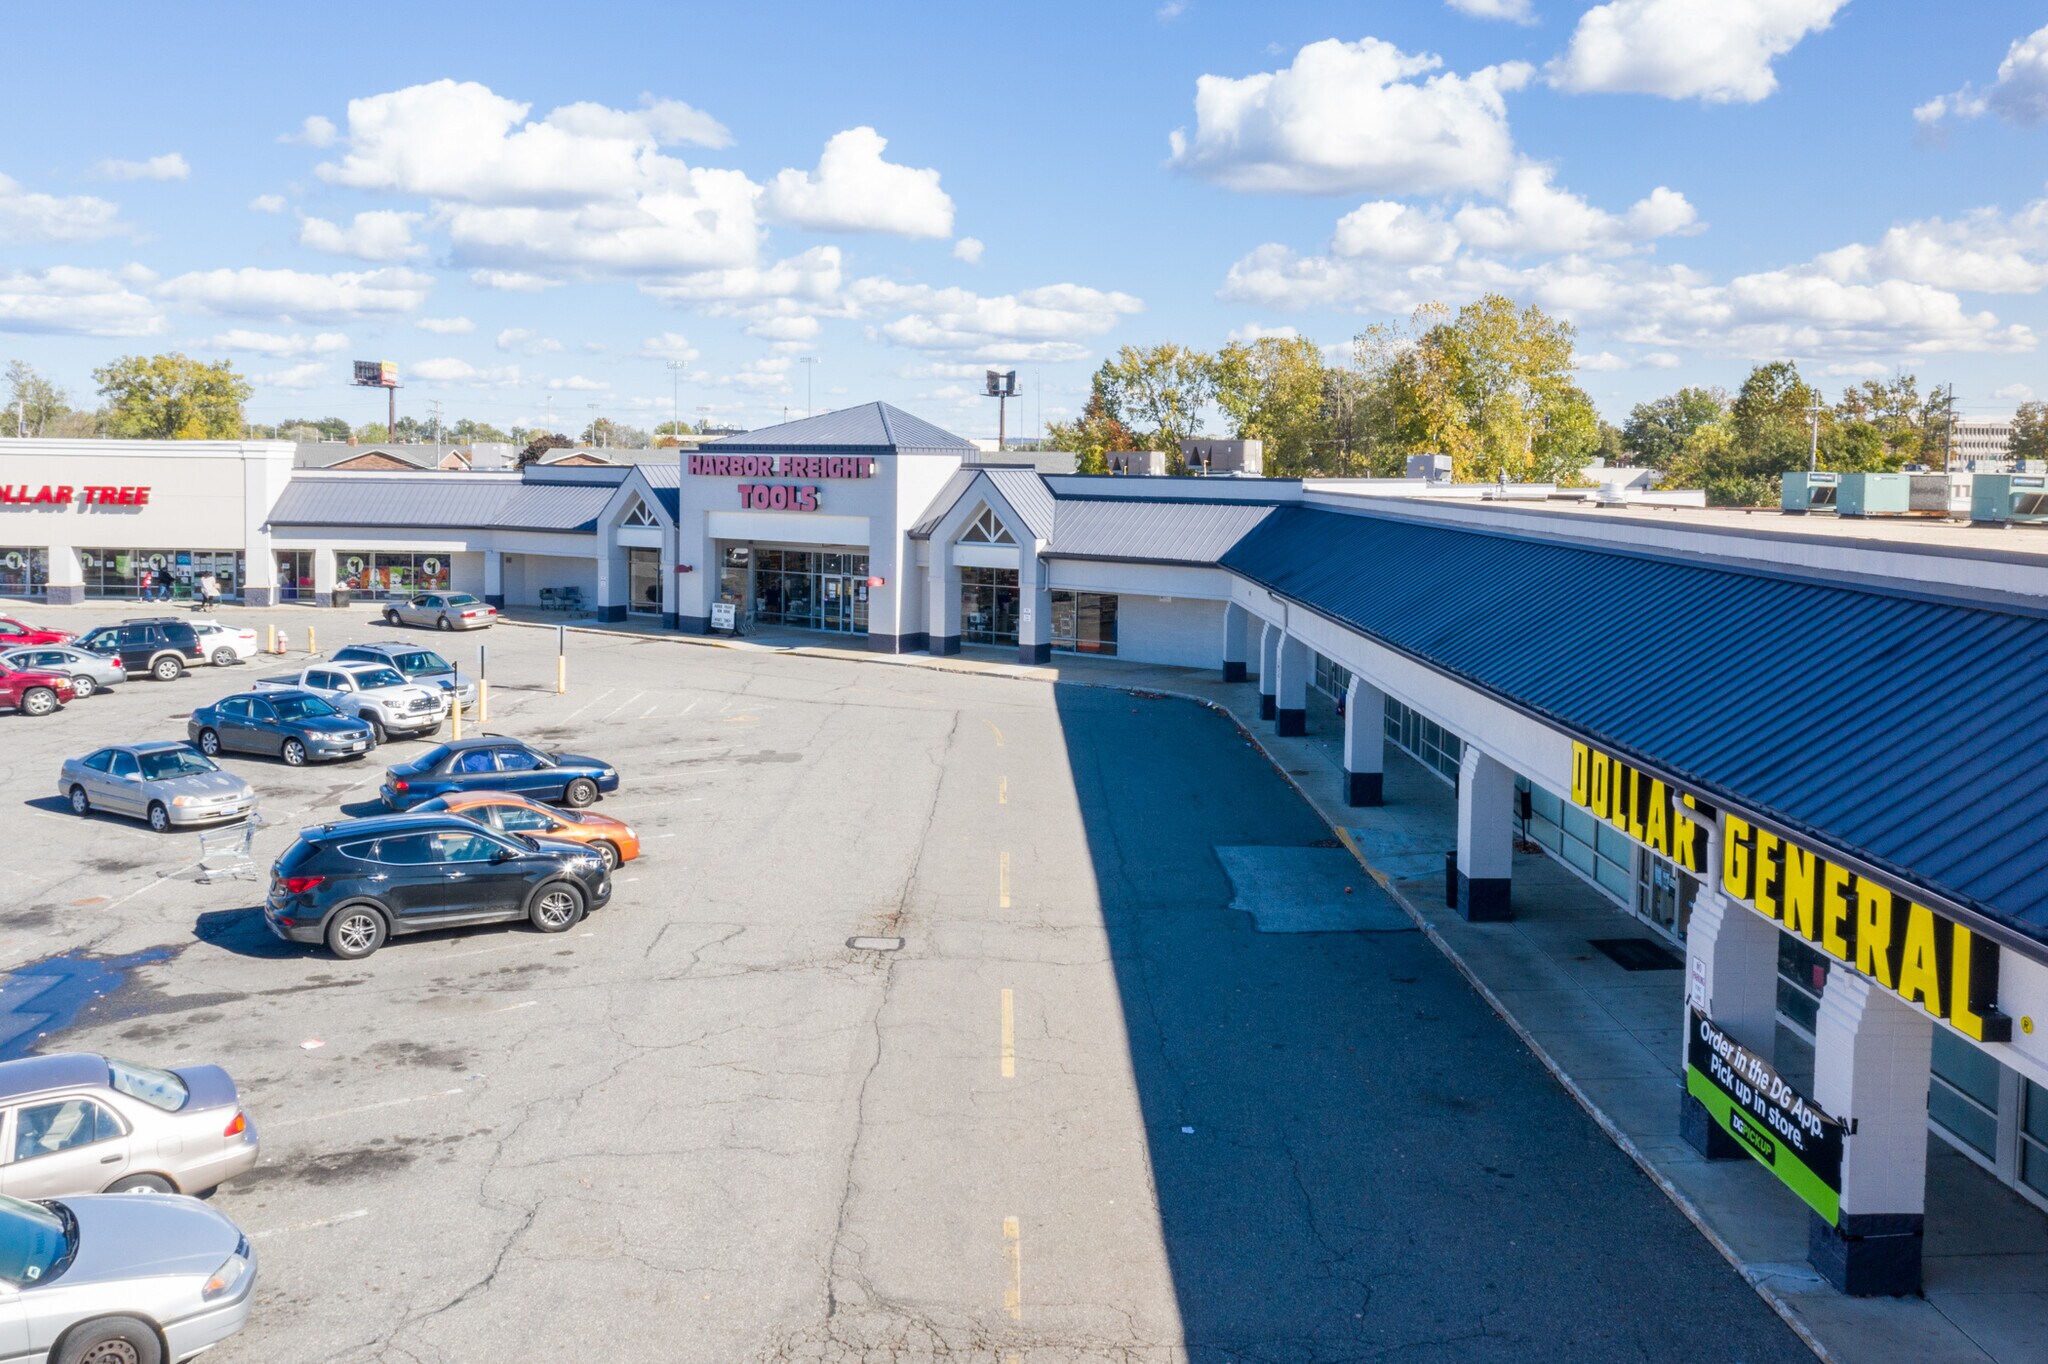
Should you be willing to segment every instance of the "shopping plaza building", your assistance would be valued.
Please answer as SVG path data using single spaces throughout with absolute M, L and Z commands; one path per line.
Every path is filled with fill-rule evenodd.
M 886 653 L 986 650 L 1030 664 L 1065 655 L 1183 666 L 1258 685 L 1264 722 L 1284 736 L 1334 713 L 1343 735 L 1343 803 L 1379 804 L 1390 751 L 1399 749 L 1455 789 L 1458 834 L 1444 893 L 1473 922 L 1513 917 L 1516 840 L 1529 839 L 1684 955 L 1687 1088 L 1672 1098 L 1671 1130 L 1710 1156 L 1765 1159 L 1810 1210 L 1812 1264 L 1845 1292 L 1890 1294 L 1919 1287 L 1930 1141 L 1945 1142 L 2022 1197 L 2048 1210 L 2048 749 L 2030 722 L 2032 691 L 2048 673 L 2048 528 L 1710 511 L 1684 499 L 1370 480 L 1085 477 L 984 462 L 972 443 L 881 403 L 704 444 L 667 464 L 411 473 L 301 471 L 285 443 L 0 442 L 0 594 L 64 604 L 131 595 L 145 567 L 181 583 L 211 570 L 245 603 L 328 603 L 443 586 L 520 607 L 669 630 L 802 630 Z

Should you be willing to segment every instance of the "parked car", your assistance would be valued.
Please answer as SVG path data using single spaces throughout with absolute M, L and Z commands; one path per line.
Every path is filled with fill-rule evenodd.
M 528 919 L 544 933 L 562 932 L 609 899 L 613 885 L 600 855 L 577 844 L 489 830 L 459 815 L 441 813 L 382 816 L 306 828 L 274 866 L 263 913 L 275 935 L 298 943 L 322 943 L 344 960 L 367 957 L 395 935 L 480 923 Z
M 5 1331 L 11 1359 L 40 1364 L 146 1364 L 187 1360 L 239 1332 L 250 1310 L 257 1271 L 251 1243 L 228 1217 L 191 1198 L 160 1194 L 88 1195 L 35 1202 L 0 1195 L 0 1285 L 5 1287 Z
M 85 815 L 96 810 L 144 819 L 154 831 L 241 818 L 256 808 L 256 793 L 247 781 L 223 770 L 211 759 L 184 742 L 152 741 L 135 744 L 110 746 L 64 763 L 59 776 L 59 791 L 76 814 Z
M 310 665 L 299 671 L 270 674 L 254 680 L 256 690 L 286 690 L 310 692 L 325 699 L 338 710 L 369 722 L 379 744 L 393 737 L 421 737 L 437 730 L 450 704 L 445 692 L 409 683 L 397 670 L 380 663 L 351 662 Z
M 489 627 L 496 620 L 497 609 L 468 593 L 426 592 L 414 595 L 403 602 L 388 604 L 384 610 L 384 619 L 391 625 L 407 624 L 429 626 L 442 630 L 464 630 Z
M 70 645 L 46 644 L 14 649 L 0 655 L 0 663 L 20 670 L 58 672 L 70 677 L 73 685 L 74 699 L 84 699 L 99 690 L 116 685 L 126 680 L 128 674 L 118 661 Z
M 39 717 L 52 713 L 75 696 L 75 685 L 70 675 L 48 670 L 19 668 L 6 664 L 0 664 L 0 708 L 12 709 L 26 715 Z
M 439 688 L 452 694 L 457 705 L 467 708 L 475 704 L 479 692 L 475 680 L 462 676 L 456 666 L 432 649 L 396 643 L 349 644 L 330 655 L 334 662 L 367 662 L 384 664 L 395 669 L 409 680 L 419 685 Z
M 208 660 L 214 666 L 227 666 L 252 658 L 259 652 L 256 632 L 250 628 L 227 625 L 212 620 L 192 621 L 191 626 L 198 637 Z
M 70 643 L 75 636 L 70 632 L 31 626 L 13 617 L 0 616 L 0 646 L 10 646 Z
M 235 694 L 193 712 L 188 721 L 188 738 L 208 758 L 229 750 L 277 756 L 288 766 L 303 766 L 306 762 L 361 757 L 377 745 L 373 728 L 365 719 L 342 714 L 320 696 L 296 689 Z
M 192 624 L 174 618 L 132 620 L 93 629 L 75 642 L 82 648 L 118 660 L 129 675 L 146 674 L 159 681 L 171 681 L 181 677 L 189 666 L 206 662 L 207 655 Z
M 580 808 L 592 804 L 600 793 L 616 791 L 619 781 L 617 769 L 599 759 L 573 754 L 549 752 L 520 740 L 488 735 L 443 743 L 414 760 L 390 767 L 380 792 L 384 805 L 391 810 L 403 810 L 435 797 L 480 790 L 505 791 Z
M 12 1156 L 0 1169 L 0 1191 L 21 1199 L 141 1191 L 202 1194 L 254 1167 L 260 1154 L 257 1133 L 244 1115 L 235 1083 L 219 1066 L 196 1066 L 164 1070 L 84 1053 L 67 1053 L 0 1062 L 0 1148 Z
M 590 810 L 560 811 L 527 797 L 503 791 L 480 791 L 438 796 L 413 807 L 417 813 L 457 813 L 498 831 L 554 838 L 578 843 L 597 851 L 611 869 L 640 856 L 640 842 L 636 832 L 622 820 Z

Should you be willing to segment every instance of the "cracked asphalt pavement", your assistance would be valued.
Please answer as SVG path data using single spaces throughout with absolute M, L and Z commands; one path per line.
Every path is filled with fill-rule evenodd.
M 1089 688 L 607 636 L 572 636 L 569 695 L 553 695 L 553 632 L 492 630 L 493 729 L 611 758 L 624 783 L 600 808 L 634 822 L 646 843 L 607 907 L 561 938 L 503 926 L 404 938 L 354 965 L 272 940 L 260 925 L 258 882 L 194 883 L 194 838 L 60 812 L 53 783 L 60 758 L 112 740 L 180 735 L 189 709 L 247 683 L 248 667 L 128 685 L 43 720 L 1 716 L 0 868 L 12 893 L 0 923 L 8 1050 L 91 1049 L 152 1063 L 220 1062 L 234 1075 L 263 1138 L 263 1163 L 214 1197 L 256 1239 L 262 1276 L 249 1328 L 208 1357 L 223 1364 L 319 1361 L 1071 1361 L 1805 1361 L 1812 1357 L 1415 932 L 1261 934 L 1236 910 L 1215 846 L 1315 844 L 1329 833 L 1226 719 L 1189 703 Z M 382 761 L 300 770 L 238 756 L 276 822 L 257 841 L 265 867 L 297 825 L 365 808 Z M 118 988 L 65 1020 L 32 971 L 55 957 L 133 960 Z M 316 617 L 329 646 L 386 630 L 330 612 Z M 896 953 L 849 949 L 853 936 L 902 937 Z M 468 667 L 478 639 L 433 639 Z M 76 626 L 114 612 L 30 612 Z

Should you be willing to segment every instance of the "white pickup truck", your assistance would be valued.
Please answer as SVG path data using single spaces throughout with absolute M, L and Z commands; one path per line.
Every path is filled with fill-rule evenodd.
M 310 664 L 301 671 L 273 674 L 255 680 L 257 690 L 300 690 L 318 695 L 342 712 L 369 721 L 379 744 L 392 737 L 421 737 L 437 730 L 448 710 L 447 692 L 414 684 L 387 663 L 336 662 Z

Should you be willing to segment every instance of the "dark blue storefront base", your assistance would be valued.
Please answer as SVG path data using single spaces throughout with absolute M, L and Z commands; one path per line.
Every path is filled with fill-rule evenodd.
M 624 623 L 628 618 L 628 608 L 623 604 L 611 604 L 600 607 L 596 617 L 600 620 L 607 623 Z
M 1306 709 L 1277 708 L 1275 713 L 1276 735 L 1280 737 L 1298 737 L 1306 734 Z
M 1922 1291 L 1922 1256 L 1924 1237 L 1924 1216 L 1917 1214 L 1842 1214 L 1839 1226 L 1827 1224 L 1818 1214 L 1809 1213 L 1809 1264 L 1839 1291 L 1851 1297 L 1919 1296 Z
M 48 584 L 45 601 L 51 606 L 72 606 L 82 604 L 85 600 L 85 588 L 81 585 Z
M 1461 871 L 1457 875 L 1457 908 L 1463 918 L 1470 922 L 1505 922 L 1512 918 L 1510 899 L 1511 880 L 1507 878 L 1470 878 Z
M 928 652 L 937 655 L 955 655 L 961 652 L 962 640 L 960 636 L 934 636 L 929 639 Z
M 1271 720 L 1275 718 L 1277 711 L 1277 699 L 1275 695 L 1268 693 L 1262 693 L 1260 701 L 1260 719 L 1265 720 Z
M 1383 804 L 1383 772 L 1352 772 L 1346 774 L 1346 800 L 1350 807 L 1376 807 Z
M 1679 1132 L 1682 1139 L 1703 1157 L 1709 1160 L 1726 1160 L 1747 1157 L 1750 1153 L 1713 1118 L 1706 1108 L 1697 1098 L 1680 1090 Z
M 866 636 L 866 651 L 887 654 L 898 654 L 923 651 L 927 649 L 928 636 L 924 631 L 898 635 L 871 633 Z
M 1024 665 L 1043 665 L 1049 663 L 1052 651 L 1050 642 L 1037 644 L 1020 644 L 1018 651 L 1018 661 Z
M 501 611 L 505 609 L 506 597 L 502 594 L 486 594 L 484 599 L 487 604 Z
M 1227 661 L 1223 664 L 1222 679 L 1225 683 L 1239 683 L 1245 681 L 1247 677 L 1247 663 L 1240 661 Z

